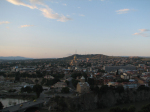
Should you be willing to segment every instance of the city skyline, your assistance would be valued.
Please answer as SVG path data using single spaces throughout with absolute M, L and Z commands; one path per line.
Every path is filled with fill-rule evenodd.
M 58 0 L 4 0 L 0 2 L 0 16 L 1 14 L 0 23 L 0 31 L 1 29 L 0 38 L 0 56 L 20 56 L 32 58 L 56 58 L 65 57 L 76 53 L 79 54 L 102 54 L 112 56 L 150 56 L 150 52 L 148 52 L 150 39 L 150 14 L 149 16 L 150 9 L 149 5 L 150 1 L 146 0 L 145 1 L 139 0 L 136 1 L 132 0 L 121 0 L 123 1 L 115 0 L 84 0 L 80 1 Z

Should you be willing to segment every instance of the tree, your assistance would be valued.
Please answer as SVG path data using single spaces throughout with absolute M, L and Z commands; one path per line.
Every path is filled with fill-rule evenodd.
M 92 78 L 88 78 L 88 82 L 90 86 L 94 85 L 94 79 Z
M 138 112 L 150 112 L 150 104 L 143 106 L 141 110 Z
M 108 85 L 102 85 L 100 89 L 101 94 L 102 93 L 106 93 L 109 89 Z
M 26 89 L 24 91 L 28 93 L 31 93 L 32 92 L 32 88 L 29 86 L 27 86 L 23 89 Z
M 109 112 L 121 112 L 121 109 L 118 107 L 115 107 L 111 108 Z
M 124 87 L 123 86 L 119 86 L 116 88 L 116 92 L 120 93 L 124 92 Z
M 0 110 L 3 109 L 3 105 L 0 101 Z
M 72 79 L 72 83 L 75 88 L 76 88 L 77 85 L 79 81 L 78 80 Z
M 67 85 L 68 87 L 69 85 L 69 81 L 67 79 L 65 82 Z
M 128 112 L 128 109 L 124 107 L 121 111 L 122 112 Z
M 67 87 L 63 87 L 61 91 L 63 93 L 69 93 L 69 88 Z
M 21 92 L 25 92 L 30 93 L 32 92 L 32 88 L 29 86 L 24 87 L 26 88 L 22 87 L 21 90 Z
M 128 110 L 128 112 L 135 112 L 136 109 L 135 106 L 131 105 Z
M 20 81 L 20 73 L 18 71 L 15 76 L 15 81 Z
M 35 81 L 35 83 L 36 85 L 39 81 L 37 78 Z
M 117 68 L 116 76 L 117 75 L 119 75 L 119 72 Z
M 36 94 L 38 99 L 43 90 L 43 87 L 40 85 L 38 84 L 33 86 L 33 90 Z

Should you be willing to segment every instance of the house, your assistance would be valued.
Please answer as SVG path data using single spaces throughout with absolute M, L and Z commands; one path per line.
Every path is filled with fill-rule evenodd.
M 133 88 L 131 89 L 137 89 L 138 85 L 136 82 L 123 82 L 122 84 L 124 88 L 125 89 L 129 88 L 129 89 Z
M 121 75 L 121 78 L 124 79 L 131 79 L 132 78 L 131 74 L 127 73 L 123 73 L 123 75 Z
M 50 75 L 47 75 L 43 77 L 46 79 L 54 79 L 54 77 Z
M 88 83 L 89 82 L 85 82 L 85 78 L 82 76 L 80 80 L 82 82 L 78 82 L 77 87 L 77 92 L 82 94 L 83 93 L 88 93 L 90 91 L 90 87 Z
M 62 88 L 67 87 L 67 84 L 64 82 L 57 82 L 57 83 L 53 85 L 53 87 L 57 92 L 61 92 Z
M 0 81 L 4 81 L 5 77 L 4 79 L 4 76 L 0 76 Z

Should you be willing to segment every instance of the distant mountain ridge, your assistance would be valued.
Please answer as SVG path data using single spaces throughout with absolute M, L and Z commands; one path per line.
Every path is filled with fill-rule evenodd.
M 29 58 L 18 56 L 10 56 L 6 57 L 0 56 L 0 60 L 25 60 L 32 59 L 34 58 Z

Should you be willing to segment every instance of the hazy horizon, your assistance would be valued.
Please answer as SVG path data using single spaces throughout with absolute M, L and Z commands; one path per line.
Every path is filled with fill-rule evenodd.
M 31 57 L 17 56 L 0 56 L 0 58 L 3 57 L 21 57 L 26 58 L 39 59 L 48 59 L 49 57 L 41 58 L 35 58 Z M 150 58 L 150 56 L 118 56 L 119 57 L 146 57 Z M 70 55 L 62 57 L 51 57 L 52 58 L 63 58 L 68 57 L 74 55 L 75 55 L 75 54 L 71 54 L 73 55 Z M 95 54 L 76 54 L 77 55 L 97 55 Z M 107 55 L 105 56 L 109 56 L 111 55 Z M 101 54 L 104 55 L 106 54 Z M 113 56 L 112 54 L 111 56 Z M 116 57 L 117 57 L 117 56 L 116 56 Z
M 83 0 L 79 1 L 61 0 L 0 0 L 0 16 L 1 14 L 0 23 L 0 31 L 1 29 L 0 38 L 0 56 L 19 56 L 33 58 L 57 58 L 66 57 L 75 53 L 80 54 L 102 54 L 110 56 L 143 56 L 150 57 L 150 52 L 147 51 L 150 47 L 150 14 L 149 16 L 150 9 L 149 5 L 150 1 L 146 0 L 120 0 Z

